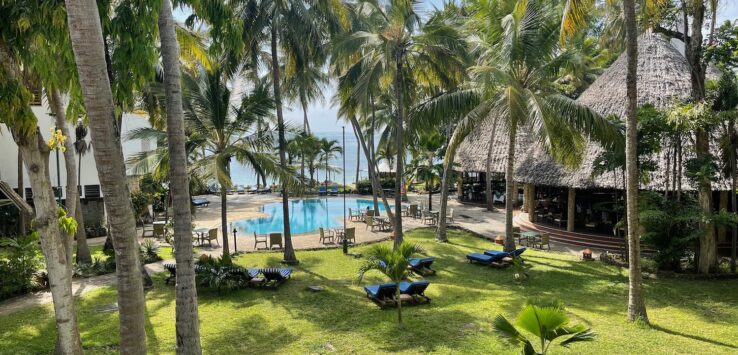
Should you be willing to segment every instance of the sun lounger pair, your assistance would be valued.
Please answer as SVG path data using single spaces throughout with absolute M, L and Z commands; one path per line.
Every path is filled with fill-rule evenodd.
M 385 283 L 385 284 L 365 286 L 364 289 L 368 298 L 377 304 L 380 308 L 396 306 L 398 301 L 396 295 L 396 283 Z M 425 291 L 430 284 L 428 281 L 423 280 L 412 282 L 400 282 L 400 297 L 399 301 L 414 304 L 430 303 L 431 299 L 424 294 Z
M 506 252 L 493 250 L 486 250 L 483 254 L 477 253 L 471 253 L 466 255 L 466 257 L 470 263 L 477 263 L 485 265 L 496 266 L 506 266 L 511 264 L 504 259 L 520 256 L 526 249 L 525 247 L 514 250 L 515 251 L 510 252 Z
M 414 272 L 423 276 L 435 275 L 436 270 L 432 269 L 432 265 L 435 260 L 435 257 L 427 257 L 425 258 L 412 258 L 408 260 L 409 268 Z
M 199 207 L 208 206 L 210 202 L 208 200 L 202 199 L 194 199 L 193 198 L 192 203 L 195 207 Z

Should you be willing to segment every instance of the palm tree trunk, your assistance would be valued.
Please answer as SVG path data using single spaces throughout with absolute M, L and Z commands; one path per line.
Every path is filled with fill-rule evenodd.
M 376 162 L 373 161 L 370 156 L 370 151 L 364 139 L 363 135 L 358 135 L 359 141 L 366 158 L 368 162 L 368 166 L 370 181 L 372 185 L 372 190 L 380 194 L 383 204 L 387 213 L 388 219 L 392 225 L 393 230 L 395 221 L 388 202 L 380 185 L 377 172 L 376 174 L 377 167 Z M 355 129 L 359 130 L 359 124 L 354 116 L 348 116 Z M 374 208 L 378 211 L 378 206 Z
M 76 243 L 77 248 L 76 253 L 76 260 L 77 264 L 91 264 L 92 260 L 90 250 L 88 245 L 85 227 L 84 216 L 81 203 L 79 196 L 75 202 L 76 206 L 76 214 L 75 218 L 77 222 Z
M 732 208 L 734 212 L 738 211 L 738 199 L 736 195 L 736 192 L 738 188 L 738 169 L 736 159 L 736 140 L 735 123 L 734 119 L 730 119 L 729 124 L 730 153 L 731 177 L 731 198 Z M 736 250 L 738 239 L 738 229 L 734 225 L 732 228 L 730 269 L 732 273 L 736 273 Z
M 71 217 L 76 218 L 77 201 L 79 200 L 76 171 L 76 162 L 74 154 L 74 148 L 71 139 L 66 139 L 65 144 L 64 158 L 66 174 L 66 197 L 65 206 L 67 210 L 67 215 Z M 70 137 L 69 130 L 67 124 L 65 111 L 62 104 L 62 100 L 57 89 L 47 89 L 47 93 L 51 110 L 55 115 L 55 122 L 57 129 L 61 130 L 64 137 Z M 72 271 L 73 239 L 74 235 L 67 235 L 65 245 L 67 261 L 67 265 L 71 274 Z
M 72 288 L 71 258 L 67 254 L 68 237 L 64 236 L 58 223 L 57 212 L 57 204 L 52 190 L 50 176 L 48 170 L 49 164 L 48 160 L 49 150 L 40 134 L 36 133 L 26 138 L 16 139 L 24 158 L 23 160 L 27 170 L 33 191 L 33 199 L 36 213 L 35 220 L 35 226 L 41 237 L 41 245 L 45 260 L 52 296 L 57 329 L 57 336 L 56 353 L 71 354 L 83 354 L 82 344 L 78 328 Z
M 67 0 L 66 4 L 70 34 L 86 109 L 89 117 L 93 146 L 93 151 L 104 196 L 116 253 L 116 264 L 119 312 L 120 320 L 120 344 L 119 351 L 123 354 L 141 354 L 146 352 L 145 308 L 138 243 L 136 237 L 136 228 L 126 176 L 126 172 L 120 140 L 120 128 L 116 119 L 111 89 L 106 67 L 103 39 L 97 4 L 95 0 L 83 0 L 75 1 Z
M 376 158 L 376 152 L 374 137 L 376 126 L 376 112 L 375 104 L 373 99 L 373 95 L 370 91 L 370 102 L 372 111 L 371 128 L 369 133 L 370 149 L 369 153 L 367 158 L 369 167 L 369 177 L 372 181 L 379 169 L 375 169 L 377 163 Z M 372 190 L 374 210 L 378 210 L 378 196 L 380 192 L 373 188 Z M 356 125 L 355 128 L 357 132 L 361 133 L 361 129 L 359 125 Z M 384 195 L 382 198 L 384 199 Z M 383 189 L 382 194 L 383 196 Z
M 271 34 L 271 52 L 274 95 L 277 111 L 279 144 L 279 152 L 281 169 L 286 170 L 285 147 L 286 149 L 284 120 L 282 110 L 282 105 L 280 87 L 280 81 L 279 64 L 277 50 L 277 26 L 279 25 L 277 21 L 277 15 L 272 19 Z M 284 221 L 283 225 L 284 231 L 284 263 L 296 264 L 298 261 L 292 244 L 289 220 L 289 200 L 285 176 L 280 176 L 280 180 L 282 191 L 282 202 Z
M 397 280 L 396 283 L 396 297 L 395 297 L 397 301 L 398 319 L 398 324 L 402 324 L 402 307 L 400 285 L 400 280 Z
M 17 156 L 18 166 L 17 177 L 18 175 L 18 193 L 21 198 L 25 199 L 24 187 L 23 166 L 24 163 L 22 153 L 19 147 Z M 26 213 L 19 213 L 19 223 L 18 230 L 20 235 L 25 235 L 27 232 L 27 228 Z
M 436 240 L 440 242 L 447 242 L 447 223 L 446 219 L 447 209 L 448 191 L 455 155 L 458 147 L 465 135 L 462 131 L 462 126 L 457 125 L 453 132 L 448 144 L 444 158 L 444 167 L 443 174 L 441 178 L 441 190 L 438 227 L 436 233 Z
M 504 244 L 504 251 L 509 252 L 515 250 L 515 240 L 513 234 L 513 214 L 514 200 L 513 195 L 515 194 L 514 187 L 515 186 L 514 179 L 515 146 L 516 142 L 516 128 L 514 124 L 511 124 L 508 134 L 509 138 L 507 153 L 507 161 L 505 182 L 506 186 L 505 206 L 506 222 L 506 234 Z
M 227 218 L 227 189 L 225 185 L 221 183 L 220 185 L 221 189 L 221 227 L 223 246 L 223 251 L 222 253 L 224 258 L 229 258 L 229 250 Z
M 395 215 L 394 236 L 395 234 L 394 247 L 396 249 L 401 245 L 403 240 L 402 221 L 400 210 L 401 210 L 402 198 L 403 165 L 404 159 L 404 139 L 403 135 L 404 107 L 404 93 L 403 86 L 404 84 L 402 62 L 402 54 L 398 52 L 395 55 L 396 72 L 395 85 L 395 91 L 397 104 L 396 130 L 395 134 L 396 152 L 397 156 L 395 178 L 395 205 L 394 207 Z
M 486 168 L 486 193 L 487 211 L 494 211 L 493 201 L 494 201 L 492 189 L 491 175 L 492 155 L 495 140 L 497 123 L 497 116 L 494 119 L 492 131 L 490 136 L 489 145 L 487 153 Z
M 307 109 L 307 100 L 305 99 L 303 94 L 301 93 L 300 95 L 300 99 L 303 112 L 304 124 L 304 131 L 308 133 L 309 134 L 311 134 L 311 131 L 308 118 Z
M 624 7 L 626 26 L 627 75 L 626 80 L 628 102 L 626 110 L 626 172 L 627 176 L 626 205 L 627 231 L 628 235 L 629 275 L 628 320 L 633 321 L 639 320 L 647 323 L 648 319 L 642 287 L 642 277 L 640 261 L 640 250 L 638 196 L 638 187 L 637 142 L 638 138 L 637 125 L 637 79 L 638 49 L 635 10 L 635 0 L 624 0 Z
M 359 136 L 360 132 L 357 131 L 353 125 L 352 126 L 356 138 L 357 140 L 357 154 L 356 159 L 357 161 L 355 179 L 355 184 L 358 184 L 358 182 L 360 178 L 360 172 L 361 160 L 360 162 L 361 156 L 361 149 L 359 141 Z
M 176 354 L 201 354 L 197 294 L 195 279 L 192 240 L 192 230 L 190 208 L 190 195 L 187 168 L 187 155 L 185 149 L 184 114 L 182 104 L 179 57 L 180 51 L 175 31 L 170 0 L 163 0 L 158 19 L 166 96 L 167 132 L 167 139 L 170 157 L 169 178 L 174 207 L 174 241 L 177 252 L 175 256 L 177 273 L 175 289 L 176 309 Z

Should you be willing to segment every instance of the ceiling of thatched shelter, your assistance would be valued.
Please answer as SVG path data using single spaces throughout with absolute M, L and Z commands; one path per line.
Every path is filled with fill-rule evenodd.
M 494 121 L 493 117 L 488 117 L 466 137 L 458 147 L 454 161 L 457 165 L 460 171 L 475 172 L 485 172 L 486 168 L 487 156 L 490 143 L 490 137 L 493 135 Z M 507 150 L 509 141 L 507 132 L 504 125 L 498 123 L 494 135 L 494 139 L 491 163 L 491 171 L 494 173 L 504 173 L 506 169 L 507 158 Z M 531 138 L 524 132 L 518 132 L 516 140 L 516 168 L 531 144 Z
M 685 57 L 665 38 L 658 34 L 644 34 L 639 37 L 638 58 L 638 106 L 649 103 L 660 109 L 665 109 L 677 102 L 689 98 L 691 90 L 690 70 Z M 574 187 L 577 188 L 623 188 L 622 172 L 609 173 L 593 178 L 593 162 L 603 149 L 594 142 L 588 144 L 581 164 L 578 169 L 570 170 L 557 163 L 539 146 L 533 146 L 517 164 L 516 175 L 517 181 L 539 185 Z M 590 107 L 601 115 L 616 115 L 622 118 L 625 114 L 626 104 L 626 78 L 627 56 L 623 54 L 580 96 L 577 101 Z M 666 151 L 660 154 L 658 163 L 659 169 L 653 173 L 649 182 L 641 188 L 656 190 L 664 190 L 666 185 Z M 687 179 L 683 179 L 683 189 L 688 190 L 692 189 Z M 721 189 L 726 183 L 722 181 L 715 185 L 715 189 Z M 689 158 L 690 152 L 685 150 L 684 161 Z M 713 71 L 710 76 L 716 77 Z

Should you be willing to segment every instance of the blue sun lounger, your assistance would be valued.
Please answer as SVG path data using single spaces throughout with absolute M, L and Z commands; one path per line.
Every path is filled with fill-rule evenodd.
M 331 190 L 330 191 L 330 195 L 333 196 L 337 196 L 339 191 L 338 190 L 338 186 L 332 186 Z
M 192 203 L 195 207 L 199 207 L 208 206 L 210 202 L 208 200 L 202 199 L 194 199 L 193 198 Z
M 476 253 L 471 253 L 466 255 L 469 262 L 473 263 L 477 263 L 487 265 L 491 265 L 494 263 L 500 263 L 504 258 L 510 255 L 507 253 L 500 253 L 496 255 L 491 255 Z
M 262 269 L 257 269 L 257 275 L 260 274 L 264 276 L 264 282 L 262 287 L 277 289 L 276 288 L 291 277 L 292 269 L 286 268 L 264 268 Z M 250 270 L 250 274 L 253 273 L 254 269 Z
M 430 284 L 430 282 L 425 280 L 420 281 L 410 282 L 400 282 L 400 290 L 401 294 L 408 295 L 412 297 L 412 302 L 415 304 L 428 303 L 432 300 L 424 294 L 425 291 Z
M 396 305 L 395 295 L 396 289 L 396 283 L 386 283 L 384 284 L 365 286 L 364 289 L 368 298 L 377 304 L 381 308 L 388 306 L 392 306 Z
M 320 186 L 318 191 L 318 195 L 320 196 L 327 195 L 327 188 L 324 186 Z
M 412 258 L 407 261 L 412 271 L 421 275 L 425 276 L 430 275 L 434 275 L 437 271 L 431 268 L 431 267 L 436 257 L 427 257 L 425 258 Z

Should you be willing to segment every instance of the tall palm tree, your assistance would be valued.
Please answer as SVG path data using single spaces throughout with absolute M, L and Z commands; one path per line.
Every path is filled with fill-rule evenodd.
M 166 97 L 167 137 L 170 158 L 169 175 L 170 188 L 174 210 L 174 245 L 176 252 L 177 275 L 175 288 L 176 308 L 176 350 L 178 354 L 201 354 L 197 294 L 195 279 L 192 240 L 192 225 L 190 210 L 190 195 L 186 152 L 180 69 L 180 53 L 170 0 L 162 0 L 158 23 L 159 27 Z
M 638 50 L 635 8 L 635 0 L 624 0 L 624 5 L 626 32 L 627 71 L 626 78 L 627 99 L 626 116 L 626 166 L 627 186 L 626 190 L 628 246 L 629 260 L 629 286 L 628 309 L 628 320 L 632 321 L 639 320 L 648 322 L 642 286 L 642 279 L 640 263 L 640 247 L 638 199 L 638 189 L 639 183 L 637 143 L 638 136 L 637 129 L 637 108 L 638 103 L 637 88 Z
M 330 179 L 330 175 L 331 169 L 329 165 L 330 160 L 337 158 L 337 153 L 343 153 L 343 150 L 339 144 L 337 140 L 330 140 L 326 138 L 322 138 L 320 141 L 321 145 L 321 159 L 325 161 L 326 175 L 326 181 L 325 183 L 327 188 Z
M 395 117 L 396 174 L 395 179 L 395 211 L 401 210 L 402 198 L 403 166 L 405 154 L 404 128 L 407 108 L 423 85 L 435 87 L 451 86 L 460 80 L 466 69 L 463 62 L 466 46 L 459 33 L 440 18 L 432 17 L 425 23 L 414 10 L 418 2 L 411 0 L 393 0 L 378 4 L 366 1 L 367 10 L 373 12 L 372 17 L 373 25 L 370 29 L 356 31 L 345 36 L 336 42 L 336 54 L 359 58 L 353 65 L 361 67 L 356 83 L 353 96 L 360 97 L 369 97 L 366 89 L 378 86 L 374 83 L 382 78 L 394 95 Z M 395 213 L 394 233 L 396 247 L 402 243 L 403 236 L 401 214 Z
M 323 70 L 323 65 L 322 60 L 316 58 L 312 61 L 298 65 L 294 64 L 287 67 L 287 73 L 285 73 L 285 93 L 288 98 L 292 100 L 298 101 L 303 112 L 303 130 L 308 133 L 311 133 L 307 110 L 310 103 L 323 100 L 323 91 L 328 82 L 328 75 Z
M 221 226 L 224 257 L 229 254 L 226 190 L 232 186 L 230 164 L 235 161 L 272 176 L 282 173 L 281 167 L 276 166 L 274 159 L 269 152 L 272 140 L 272 134 L 262 134 L 255 129 L 259 122 L 269 115 L 276 104 L 266 87 L 258 84 L 252 92 L 242 97 L 239 106 L 231 106 L 232 92 L 227 84 L 228 77 L 223 68 L 216 66 L 210 71 L 200 69 L 196 76 L 184 75 L 184 113 L 187 126 L 190 131 L 190 143 L 205 150 L 204 156 L 192 165 L 201 172 L 201 176 L 216 180 L 220 186 L 221 202 Z
M 97 4 L 94 0 L 66 1 L 66 5 L 70 35 L 86 109 L 89 117 L 94 149 L 93 151 L 103 192 L 114 245 L 116 252 L 116 264 L 119 312 L 120 318 L 120 353 L 146 353 L 146 343 L 143 287 L 134 215 L 130 205 L 130 194 L 126 178 L 126 172 L 121 145 L 119 141 L 114 102 L 106 65 L 105 47 Z
M 400 300 L 400 282 L 408 278 L 412 273 L 408 266 L 408 261 L 412 256 L 424 252 L 420 246 L 406 242 L 404 242 L 390 249 L 386 244 L 379 244 L 372 247 L 367 254 L 367 259 L 360 267 L 358 273 L 358 279 L 362 280 L 366 273 L 372 270 L 379 271 L 396 284 L 396 299 Z M 402 311 L 401 302 L 397 301 L 398 319 L 398 323 L 402 324 Z
M 77 243 L 77 247 L 76 262 L 79 264 L 88 264 L 92 262 L 91 256 L 86 237 L 87 238 L 84 226 L 84 217 L 81 210 L 81 204 L 78 200 L 77 215 L 78 226 L 76 235 Z M 77 155 L 77 180 L 79 185 L 82 186 L 81 175 L 82 157 L 88 152 L 91 146 L 85 139 L 88 132 L 87 128 L 83 123 L 81 119 L 79 119 L 75 127 L 75 133 L 74 150 Z
M 429 118 L 466 111 L 466 115 L 458 122 L 446 152 L 443 183 L 447 184 L 451 166 L 457 146 L 474 126 L 487 117 L 496 117 L 499 126 L 504 127 L 508 137 L 506 175 L 506 234 L 504 249 L 508 251 L 514 250 L 515 243 L 512 233 L 512 214 L 515 192 L 513 186 L 516 137 L 521 129 L 532 134 L 556 160 L 569 166 L 576 166 L 580 161 L 585 141 L 583 133 L 607 146 L 617 142 L 620 135 L 617 127 L 591 110 L 560 94 L 553 86 L 558 70 L 567 65 L 571 58 L 571 53 L 559 50 L 558 41 L 559 16 L 549 7 L 536 2 L 519 2 L 496 8 L 483 7 L 484 2 L 472 2 L 471 6 L 478 10 L 470 23 L 481 35 L 475 45 L 481 50 L 477 64 L 471 69 L 473 78 L 467 87 L 448 95 L 441 96 L 422 107 Z M 441 218 L 438 229 L 437 239 L 445 241 L 445 225 L 446 201 L 441 198 Z
M 279 156 L 281 168 L 287 172 L 285 129 L 282 104 L 283 89 L 281 84 L 280 55 L 287 56 L 291 62 L 297 63 L 297 68 L 307 68 L 311 60 L 323 57 L 324 42 L 328 34 L 337 30 L 341 25 L 339 20 L 345 10 L 343 4 L 339 2 L 272 0 L 242 0 L 243 39 L 250 52 L 250 58 L 253 63 L 260 59 L 261 47 L 267 43 L 269 44 L 269 53 L 267 62 L 272 79 L 274 100 L 276 104 Z M 288 176 L 279 176 L 282 187 L 282 204 L 284 219 L 284 262 L 289 263 L 298 263 L 292 243 L 289 216 Z

